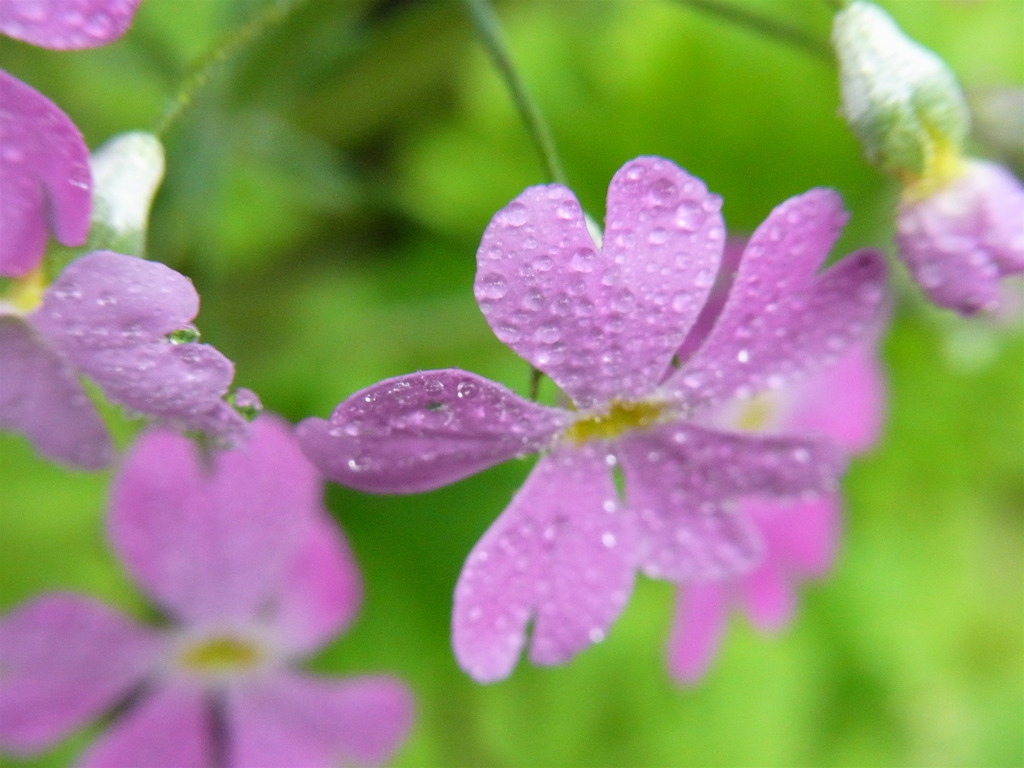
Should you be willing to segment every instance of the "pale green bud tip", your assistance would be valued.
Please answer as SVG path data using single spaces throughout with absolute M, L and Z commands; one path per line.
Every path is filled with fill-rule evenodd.
M 142 132 L 131 132 L 114 137 L 92 154 L 90 162 L 94 183 L 94 197 L 93 222 L 105 227 L 118 237 L 145 233 L 151 203 L 163 177 L 165 168 L 163 147 L 155 136 Z
M 936 164 L 947 166 L 949 162 L 936 156 L 958 153 L 969 126 L 969 114 L 954 75 L 940 57 L 907 36 L 887 13 L 873 3 L 858 1 L 838 12 L 833 20 L 832 43 L 839 62 L 842 111 L 870 161 L 908 181 L 940 172 Z
M 584 213 L 584 219 L 588 232 L 599 249 L 603 246 L 603 230 L 599 223 L 591 216 L 587 213 Z

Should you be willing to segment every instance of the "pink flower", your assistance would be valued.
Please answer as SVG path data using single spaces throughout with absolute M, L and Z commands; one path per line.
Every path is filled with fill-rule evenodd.
M 24 314 L 0 301 L 0 357 L 4 364 L 0 374 L 0 427 L 24 434 L 44 457 L 85 469 L 100 469 L 113 459 L 109 435 L 78 379 L 81 374 L 96 382 L 111 401 L 136 412 L 185 429 L 202 431 L 231 440 L 245 433 L 246 422 L 223 400 L 234 375 L 234 365 L 210 344 L 174 343 L 167 337 L 182 329 L 194 337 L 191 324 L 198 311 L 199 298 L 190 280 L 162 264 L 106 251 L 96 251 L 72 261 L 42 295 L 40 305 Z
M 30 87 L 0 69 L 0 202 L 0 232 L 0 277 L 19 277 L 38 266 L 45 250 L 47 229 L 51 227 L 57 239 L 66 246 L 81 246 L 87 239 L 91 211 L 89 153 L 79 130 L 57 106 Z M 81 49 L 108 44 L 122 35 L 131 23 L 140 0 L 3 0 L 0 4 L 0 32 L 35 45 L 58 50 Z
M 963 162 L 964 170 L 951 181 L 921 199 L 910 188 L 898 207 L 896 239 L 900 255 L 907 264 L 914 278 L 933 302 L 966 315 L 997 307 L 1000 293 L 1000 278 L 1024 272 L 1024 188 L 1012 174 L 997 164 L 975 160 Z
M 39 264 L 46 247 L 47 228 L 51 228 L 59 241 L 68 246 L 83 245 L 88 234 L 91 208 L 91 180 L 88 150 L 80 133 L 68 117 L 54 104 L 29 86 L 0 69 L 0 178 L 0 276 L 13 277 L 24 275 Z
M 37 46 L 58 50 L 73 50 L 91 48 L 111 43 L 124 34 L 132 22 L 140 0 L 4 0 L 0 6 L 0 32 L 9 36 Z
M 284 424 L 265 417 L 253 424 L 253 438 L 242 447 L 203 459 L 190 441 L 173 433 L 152 430 L 138 441 L 114 483 L 109 521 L 112 544 L 133 578 L 172 619 L 172 627 L 144 627 L 102 604 L 75 594 L 50 594 L 15 609 L 0 620 L 0 746 L 19 755 L 41 751 L 121 702 L 126 709 L 77 763 L 92 768 L 208 768 L 215 765 L 238 768 L 380 763 L 388 759 L 408 731 L 412 704 L 406 687 L 391 677 L 375 676 L 333 681 L 308 675 L 296 665 L 352 621 L 359 601 L 359 577 L 347 545 L 320 504 L 320 482 Z
M 808 500 L 783 501 L 754 497 L 739 500 L 738 510 L 756 526 L 764 546 L 763 558 L 754 570 L 720 581 L 686 585 L 679 590 L 676 616 L 668 646 L 669 671 L 684 685 L 698 682 L 717 654 L 732 605 L 745 610 L 758 630 L 776 633 L 789 623 L 796 609 L 795 585 L 802 579 L 820 577 L 828 571 L 835 556 L 841 524 L 841 499 L 835 493 Z M 850 350 L 840 363 L 797 385 L 761 395 L 757 400 L 729 403 L 711 417 L 721 427 L 774 433 L 821 434 L 830 437 L 849 454 L 866 450 L 878 439 L 883 411 L 884 386 L 873 344 L 862 344 Z
M 530 659 L 539 664 L 560 664 L 604 636 L 628 600 L 636 570 L 679 583 L 714 580 L 752 568 L 761 555 L 754 526 L 729 508 L 735 498 L 752 495 L 786 498 L 831 491 L 841 463 L 837 452 L 824 440 L 728 433 L 699 424 L 699 415 L 727 400 L 785 384 L 831 363 L 864 333 L 883 299 L 884 265 L 875 252 L 856 253 L 816 276 L 846 219 L 836 193 L 815 189 L 777 207 L 750 240 L 726 305 L 703 342 L 685 362 L 674 360 L 715 282 L 725 238 L 720 198 L 708 193 L 703 183 L 662 158 L 644 157 L 628 162 L 611 180 L 603 248 L 593 242 L 574 194 L 560 185 L 530 187 L 493 218 L 478 249 L 477 301 L 497 337 L 553 380 L 574 403 L 572 409 L 539 406 L 486 379 L 458 370 L 428 371 L 379 382 L 341 402 L 328 421 L 307 418 L 298 428 L 302 448 L 330 479 L 371 492 L 406 493 L 436 488 L 528 451 L 545 452 L 520 491 L 472 551 L 456 586 L 452 639 L 459 663 L 478 681 L 500 680 L 511 672 L 533 621 Z M 615 487 L 620 471 L 625 494 Z

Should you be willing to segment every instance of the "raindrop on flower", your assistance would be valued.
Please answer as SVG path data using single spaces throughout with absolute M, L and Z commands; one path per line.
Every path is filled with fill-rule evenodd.
M 586 248 L 582 248 L 576 250 L 572 255 L 570 262 L 571 267 L 575 270 L 581 272 L 588 273 L 593 271 L 596 261 L 596 254 L 592 249 Z
M 503 298 L 508 293 L 508 284 L 504 277 L 495 273 L 491 273 L 481 279 L 480 290 L 480 295 L 485 298 L 495 300 Z
M 669 238 L 668 232 L 664 229 L 659 227 L 652 230 L 651 231 L 648 236 L 648 241 L 653 245 L 661 245 L 667 242 Z
M 695 203 L 691 201 L 681 203 L 676 209 L 675 214 L 674 221 L 677 227 L 682 230 L 691 232 L 697 230 L 703 222 L 704 215 L 702 209 Z
M 528 214 L 526 207 L 522 203 L 514 202 L 506 207 L 503 213 L 504 224 L 514 227 L 521 227 L 527 222 Z

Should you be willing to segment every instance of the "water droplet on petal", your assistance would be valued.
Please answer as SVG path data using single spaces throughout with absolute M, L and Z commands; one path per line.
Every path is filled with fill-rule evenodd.
M 662 177 L 654 180 L 651 184 L 650 191 L 651 196 L 657 205 L 664 206 L 669 206 L 675 203 L 678 197 L 678 191 L 676 186 L 670 179 Z
M 543 343 L 551 344 L 558 341 L 561 336 L 561 332 L 559 328 L 556 324 L 548 324 L 540 326 L 535 335 L 537 339 Z
M 495 300 L 503 298 L 508 293 L 508 284 L 504 277 L 496 273 L 492 273 L 485 276 L 481 279 L 479 293 L 483 298 Z
M 612 296 L 611 303 L 612 309 L 618 312 L 627 312 L 631 310 L 635 303 L 635 298 L 632 292 L 627 289 L 621 289 Z
M 688 310 L 692 306 L 693 300 L 689 293 L 683 292 L 679 292 L 672 297 L 671 304 L 672 310 L 678 313 L 681 313 Z
M 577 271 L 587 273 L 592 272 L 596 263 L 596 254 L 592 249 L 586 248 L 582 248 L 576 250 L 572 255 L 570 262 L 571 267 Z
M 506 225 L 514 227 L 520 227 L 527 223 L 528 216 L 528 212 L 524 204 L 517 202 L 512 202 L 502 211 L 502 220 Z
M 702 288 L 710 287 L 714 281 L 714 273 L 708 269 L 702 269 L 695 275 L 694 280 L 695 285 Z
M 565 201 L 556 208 L 556 214 L 559 219 L 568 220 L 575 218 L 577 214 L 578 206 L 574 205 L 571 201 Z
M 661 245 L 667 242 L 669 238 L 668 232 L 664 229 L 659 227 L 652 230 L 651 231 L 648 236 L 648 241 L 653 245 Z
M 675 211 L 674 222 L 679 229 L 690 232 L 696 231 L 700 227 L 703 222 L 704 214 L 701 208 L 693 201 L 686 201 L 679 205 Z

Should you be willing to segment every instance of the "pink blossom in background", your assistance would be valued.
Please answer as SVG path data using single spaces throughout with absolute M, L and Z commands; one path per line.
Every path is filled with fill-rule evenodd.
M 91 206 L 91 177 L 89 167 L 89 152 L 79 131 L 67 116 L 54 104 L 29 86 L 0 70 L 0 165 L 0 230 L 0 276 L 13 277 L 24 275 L 39 264 L 45 251 L 48 229 L 64 245 L 75 246 L 84 244 L 89 230 Z
M 157 429 L 141 436 L 115 479 L 108 524 L 113 547 L 134 580 L 170 618 L 170 626 L 143 626 L 108 607 L 78 594 L 49 594 L 22 605 L 0 619 L 0 749 L 23 756 L 38 753 L 121 703 L 125 707 L 76 764 L 90 768 L 268 768 L 379 764 L 387 761 L 407 734 L 412 718 L 412 701 L 406 686 L 388 675 L 329 680 L 307 674 L 297 665 L 352 622 L 360 599 L 359 575 L 344 539 L 321 505 L 321 481 L 298 449 L 287 425 L 266 416 L 254 422 L 252 438 L 244 446 L 203 458 L 191 440 Z
M 0 301 L 0 428 L 23 433 L 43 456 L 83 469 L 99 469 L 112 460 L 111 439 L 77 377 L 85 376 L 97 384 L 111 402 L 182 429 L 203 431 L 228 441 L 244 436 L 247 424 L 224 399 L 234 374 L 234 365 L 211 345 L 196 343 L 173 343 L 167 335 L 189 328 L 199 309 L 199 298 L 190 280 L 162 264 L 107 251 L 96 251 L 74 260 L 44 292 L 40 304 L 27 313 Z
M 1006 276 L 1024 273 L 1024 187 L 1009 171 L 994 163 L 969 159 L 963 173 L 946 185 L 921 199 L 905 196 L 898 208 L 896 240 L 901 258 L 907 263 L 913 277 L 933 302 L 966 315 L 997 308 L 1000 296 L 1000 280 Z
M 693 684 L 702 678 L 718 652 L 732 607 L 744 610 L 757 628 L 767 632 L 779 631 L 791 621 L 797 606 L 796 587 L 802 579 L 822 577 L 829 569 L 835 556 L 841 525 L 841 500 L 838 494 L 827 494 L 811 500 L 782 501 L 756 497 L 744 498 L 737 503 L 739 513 L 755 524 L 765 548 L 762 560 L 752 571 L 722 580 L 682 586 L 678 593 L 676 617 L 668 644 L 668 661 L 671 674 L 683 684 Z M 865 343 L 851 349 L 840 363 L 798 384 L 749 400 L 728 404 L 710 417 L 719 427 L 796 434 L 819 434 L 828 436 L 848 454 L 867 451 L 878 438 L 884 411 L 884 383 L 874 343 Z
M 680 583 L 720 579 L 753 568 L 762 553 L 755 526 L 727 508 L 735 497 L 754 495 L 783 498 L 832 492 L 842 459 L 826 439 L 729 433 L 701 424 L 698 417 L 726 401 L 797 381 L 831 364 L 863 337 L 884 299 L 884 267 L 878 253 L 861 251 L 816 274 L 847 219 L 836 193 L 816 188 L 777 207 L 752 237 L 718 320 L 687 360 L 674 360 L 716 282 L 725 237 L 720 200 L 699 181 L 665 159 L 643 156 L 626 164 L 611 181 L 603 247 L 594 243 L 575 195 L 560 185 L 531 187 L 494 216 L 480 243 L 475 291 L 480 307 L 498 338 L 552 379 L 573 402 L 573 409 L 543 407 L 479 376 L 455 369 L 422 372 L 383 381 L 351 396 L 327 420 L 307 419 L 297 428 L 303 450 L 328 477 L 350 487 L 380 493 L 410 493 L 440 487 L 510 458 L 537 451 L 544 453 L 521 489 L 470 554 L 456 587 L 452 638 L 459 664 L 478 681 L 496 681 L 511 673 L 533 622 L 529 659 L 538 664 L 560 664 L 603 637 L 628 601 L 635 571 Z M 616 490 L 615 475 L 622 471 L 625 498 Z
M 124 34 L 132 22 L 140 0 L 1 0 L 0 5 L 0 32 L 9 36 L 37 46 L 58 50 L 69 50 L 91 48 L 111 43 Z

